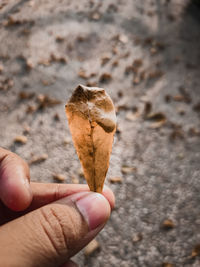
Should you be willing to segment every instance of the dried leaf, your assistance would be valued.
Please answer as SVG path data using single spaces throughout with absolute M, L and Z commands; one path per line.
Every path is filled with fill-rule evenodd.
M 44 153 L 44 154 L 39 155 L 35 156 L 34 156 L 29 160 L 29 164 L 35 164 L 45 161 L 48 157 L 48 155 Z
M 80 84 L 75 90 L 72 96 L 66 106 L 66 113 L 68 120 L 69 126 L 74 144 L 75 147 L 84 171 L 84 175 L 91 191 L 101 192 L 109 164 L 109 160 L 112 147 L 114 133 L 116 129 L 116 117 L 113 104 L 111 99 L 105 91 L 104 89 L 95 87 L 87 87 Z
M 4 69 L 3 65 L 1 63 L 0 65 L 0 73 L 2 73 Z
M 35 95 L 35 94 L 36 93 L 32 92 L 21 91 L 18 96 L 20 98 L 18 99 L 24 100 L 33 98 Z
M 86 75 L 86 71 L 82 69 L 80 69 L 79 73 L 78 71 L 78 76 L 83 79 L 87 79 L 91 77 L 87 74 Z
M 200 244 L 199 244 L 195 245 L 195 246 L 192 251 L 191 256 L 192 258 L 198 256 L 200 256 Z
M 36 111 L 37 109 L 37 107 L 33 105 L 27 105 L 26 112 L 27 113 L 31 114 L 32 113 Z
M 152 105 L 151 102 L 147 101 L 145 104 L 144 109 L 144 113 L 143 111 L 144 114 L 145 119 L 150 113 L 152 109 Z
M 103 83 L 107 83 L 108 82 L 112 79 L 112 75 L 109 73 L 104 73 L 100 76 L 99 81 L 99 82 Z
M 67 137 L 65 139 L 64 137 L 63 144 L 66 145 L 68 144 L 71 143 L 71 138 Z
M 193 106 L 193 110 L 197 112 L 200 112 L 200 102 L 197 103 L 197 104 Z
M 95 12 L 91 14 L 90 17 L 91 19 L 96 21 L 100 20 L 101 16 L 102 15 L 98 12 Z
M 120 177 L 113 177 L 109 178 L 110 183 L 122 183 L 122 178 Z
M 184 133 L 181 127 L 178 126 L 174 128 L 169 137 L 170 140 L 173 141 L 177 139 L 183 139 L 184 137 Z
M 95 239 L 94 239 L 85 247 L 84 252 L 85 256 L 89 256 L 99 249 L 100 249 L 100 245 L 98 241 Z
M 56 181 L 61 182 L 65 181 L 66 179 L 66 177 L 62 174 L 53 174 L 53 177 Z
M 184 99 L 184 102 L 188 104 L 191 103 L 192 99 L 188 91 L 189 90 L 187 90 L 182 86 L 180 86 L 179 89 L 180 94 L 183 95 Z
M 165 219 L 167 220 L 164 220 L 162 224 L 162 228 L 165 230 L 170 230 L 174 228 L 175 226 L 174 222 L 170 219 Z
M 49 97 L 48 95 L 39 94 L 37 97 L 37 100 L 39 104 L 38 107 L 38 109 L 43 109 L 47 107 L 51 107 L 57 105 L 61 103 L 61 101 L 57 99 Z
M 136 243 L 142 240 L 143 238 L 143 237 L 142 233 L 137 233 L 133 235 L 132 240 L 133 243 Z
M 140 68 L 141 67 L 143 63 L 142 59 L 135 59 L 133 62 L 133 66 L 137 68 Z
M 31 129 L 29 125 L 25 123 L 23 126 L 23 130 L 24 128 L 23 133 L 24 134 L 26 135 L 29 134 Z
M 162 267 L 175 267 L 175 265 L 167 262 L 163 262 L 162 265 Z
M 60 117 L 58 113 L 55 113 L 54 116 L 54 120 L 56 121 L 60 121 Z
M 137 169 L 136 167 L 132 167 L 124 165 L 123 167 L 122 165 L 121 172 L 124 174 L 129 174 L 134 172 L 138 170 Z
M 128 120 L 131 121 L 135 121 L 140 117 L 140 113 L 138 111 L 136 112 L 127 112 L 126 116 L 124 117 Z
M 110 62 L 110 60 L 112 56 L 110 53 L 106 53 L 102 55 L 104 56 L 101 57 L 101 64 L 102 66 L 105 65 L 109 60 Z
M 1 91 L 6 91 L 11 88 L 12 88 L 14 84 L 13 80 L 12 80 L 9 78 L 5 78 L 4 80 L 0 81 L 0 91 L 3 90 Z
M 165 114 L 161 113 L 162 112 L 158 112 L 156 113 L 152 113 L 147 116 L 146 119 L 151 121 L 158 122 L 165 120 L 166 120 L 166 118 Z
M 155 71 L 150 72 L 148 76 L 149 79 L 154 79 L 162 77 L 164 75 L 163 71 L 159 70 L 155 70 Z
M 27 138 L 27 137 L 23 135 L 18 135 L 20 136 L 16 136 L 14 139 L 14 141 L 15 143 L 26 144 L 28 139 Z

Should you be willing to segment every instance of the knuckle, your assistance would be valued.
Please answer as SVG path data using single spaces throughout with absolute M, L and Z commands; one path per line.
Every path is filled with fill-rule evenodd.
M 77 222 L 76 215 L 74 218 L 74 215 L 70 207 L 66 206 L 64 206 L 56 204 L 51 204 L 53 205 L 50 205 L 40 209 L 42 218 L 41 223 L 44 232 L 52 249 L 54 253 L 54 254 L 59 255 L 63 254 L 67 255 L 69 254 L 74 242 L 76 242 L 78 238 L 80 238 L 77 227 Z

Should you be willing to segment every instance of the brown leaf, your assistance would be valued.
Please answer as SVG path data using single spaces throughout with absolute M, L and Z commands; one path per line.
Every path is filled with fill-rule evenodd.
M 171 133 L 169 137 L 171 141 L 173 141 L 177 139 L 183 139 L 184 137 L 184 133 L 181 127 L 178 126 L 174 128 Z
M 151 121 L 158 122 L 163 121 L 164 120 L 165 122 L 166 118 L 165 114 L 161 113 L 162 112 L 158 112 L 156 113 L 152 113 L 147 116 L 146 119 Z
M 179 102 L 184 102 L 185 101 L 185 97 L 184 96 L 179 94 L 180 95 L 177 95 L 173 96 L 173 100 Z
M 184 97 L 184 102 L 188 104 L 191 103 L 192 99 L 188 91 L 189 90 L 185 90 L 187 89 L 182 86 L 180 86 L 179 89 L 180 94 Z
M 166 122 L 167 120 L 166 115 L 160 112 L 154 113 L 150 113 L 151 109 L 151 103 L 148 102 L 145 107 L 144 114 L 144 119 L 148 120 L 152 122 L 149 127 L 154 129 L 162 127 Z
M 85 247 L 84 252 L 85 256 L 89 256 L 95 252 L 96 251 L 100 249 L 100 245 L 98 241 L 95 239 L 94 239 Z
M 34 156 L 30 159 L 28 163 L 31 164 L 35 164 L 45 161 L 48 157 L 48 155 L 44 153 L 44 154 Z
M 162 228 L 165 230 L 169 230 L 174 228 L 175 226 L 174 222 L 170 219 L 165 219 L 167 220 L 164 220 L 162 224 Z
M 164 267 L 175 267 L 175 265 L 167 262 L 163 262 L 161 266 Z
M 147 101 L 145 104 L 144 109 L 144 113 L 143 111 L 144 117 L 147 117 L 150 113 L 152 109 L 152 105 L 151 102 Z
M 101 64 L 102 66 L 105 65 L 109 60 L 110 62 L 110 60 L 112 56 L 111 54 L 107 53 L 105 53 L 101 58 Z
M 143 63 L 142 59 L 135 59 L 133 62 L 133 66 L 137 68 L 140 68 L 141 67 Z
M 95 12 L 91 14 L 90 17 L 91 19 L 96 21 L 100 20 L 101 16 L 102 15 L 98 12 Z
M 139 116 L 140 118 L 140 113 L 138 112 L 127 112 L 125 118 L 130 121 L 134 121 L 138 120 Z
M 193 106 L 193 110 L 197 112 L 200 112 L 200 102 L 197 103 L 197 104 Z
M 137 171 L 137 168 L 136 167 L 132 167 L 124 165 L 124 166 L 121 167 L 121 170 L 123 174 L 129 174 Z
M 23 126 L 23 134 L 27 135 L 28 134 L 29 134 L 31 129 L 29 125 L 25 123 Z
M 192 258 L 198 256 L 200 256 L 200 244 L 199 244 L 195 245 L 195 246 L 192 251 L 191 256 Z
M 35 95 L 35 94 L 36 93 L 32 92 L 21 91 L 18 96 L 20 98 L 18 99 L 24 100 L 33 98 Z
M 57 105 L 61 103 L 61 101 L 57 99 L 49 97 L 48 95 L 39 94 L 37 97 L 37 100 L 39 104 L 38 107 L 38 109 L 43 109 L 47 107 L 51 107 Z
M 162 77 L 164 73 L 162 73 L 164 72 L 160 70 L 157 70 L 150 72 L 148 76 L 149 79 L 154 79 Z
M 3 65 L 1 63 L 0 65 L 0 73 L 2 73 L 4 69 Z
M 137 233 L 133 235 L 132 240 L 133 243 L 136 243 L 142 240 L 143 238 L 143 237 L 142 233 Z
M 122 183 L 122 178 L 120 177 L 110 177 L 109 180 L 110 183 Z
M 3 90 L 1 91 L 6 91 L 13 87 L 14 83 L 13 80 L 12 80 L 9 78 L 5 78 L 4 80 L 0 81 L 0 91 Z
M 26 144 L 28 139 L 27 138 L 27 137 L 23 135 L 18 135 L 20 136 L 16 136 L 14 139 L 14 141 L 15 143 Z
M 78 76 L 83 79 L 89 79 L 90 77 L 87 73 L 86 75 L 86 71 L 82 69 L 80 69 L 79 73 L 78 71 Z
M 28 105 L 26 109 L 26 113 L 29 113 L 30 114 L 36 111 L 37 109 L 37 107 L 33 105 Z
M 56 62 L 63 63 L 63 64 L 67 63 L 67 58 L 65 56 L 59 55 L 55 53 L 52 53 L 50 58 L 50 62 Z
M 112 79 L 112 75 L 109 73 L 104 73 L 100 76 L 99 81 L 99 82 L 103 83 L 107 83 Z
M 62 182 L 66 180 L 66 177 L 62 174 L 58 174 L 60 173 L 56 174 L 53 174 L 53 177 L 56 181 L 61 182 Z
M 72 96 L 66 106 L 66 113 L 68 120 L 69 126 L 74 144 L 75 147 L 84 171 L 84 175 L 91 191 L 101 192 L 107 171 L 108 170 L 110 154 L 112 149 L 113 138 L 116 128 L 116 117 L 113 103 L 111 99 L 105 91 L 104 89 L 95 87 L 87 87 L 80 84 L 75 90 Z

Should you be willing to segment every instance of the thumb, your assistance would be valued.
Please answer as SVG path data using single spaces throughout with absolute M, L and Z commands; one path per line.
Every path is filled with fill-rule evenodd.
M 4 225 L 0 229 L 0 256 L 2 266 L 19 266 L 23 267 L 28 266 L 55 266 L 59 266 L 66 262 L 69 258 L 75 254 L 94 238 L 98 232 L 102 229 L 110 215 L 110 206 L 108 201 L 101 194 L 90 192 L 82 192 L 74 194 L 33 211 L 15 220 Z

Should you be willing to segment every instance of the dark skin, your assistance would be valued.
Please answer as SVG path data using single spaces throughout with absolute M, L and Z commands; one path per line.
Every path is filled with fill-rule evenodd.
M 70 261 L 70 257 L 76 253 L 95 237 L 95 236 L 104 226 L 110 214 L 110 210 L 114 207 L 114 197 L 111 189 L 105 188 L 103 192 L 104 197 L 95 193 L 89 193 L 88 186 L 79 184 L 75 185 L 59 184 L 30 183 L 30 178 L 28 165 L 17 155 L 0 147 L 0 239 L 0 257 L 5 266 L 13 266 L 13 262 L 21 266 L 78 266 Z M 84 216 L 85 210 L 82 214 L 77 208 L 78 206 L 73 203 L 81 203 L 81 207 L 85 205 L 86 197 L 96 197 L 96 194 L 98 199 L 98 214 L 95 207 L 89 207 L 90 217 L 90 225 L 92 219 L 92 230 Z M 62 245 L 62 235 L 60 235 L 60 227 L 64 233 L 64 240 L 69 243 Z M 59 217 L 58 220 L 54 218 L 55 213 Z M 42 214 L 48 214 L 46 220 Z M 37 248 L 40 241 L 42 246 Z M 42 244 L 45 244 L 43 254 L 43 250 Z M 45 233 L 47 233 L 50 238 L 47 238 Z M 12 252 L 12 258 L 9 256 Z M 90 205 L 94 201 L 90 201 Z M 30 245 L 31 249 L 27 249 Z M 53 248 L 50 244 L 53 243 Z M 54 244 L 56 248 L 54 251 Z

